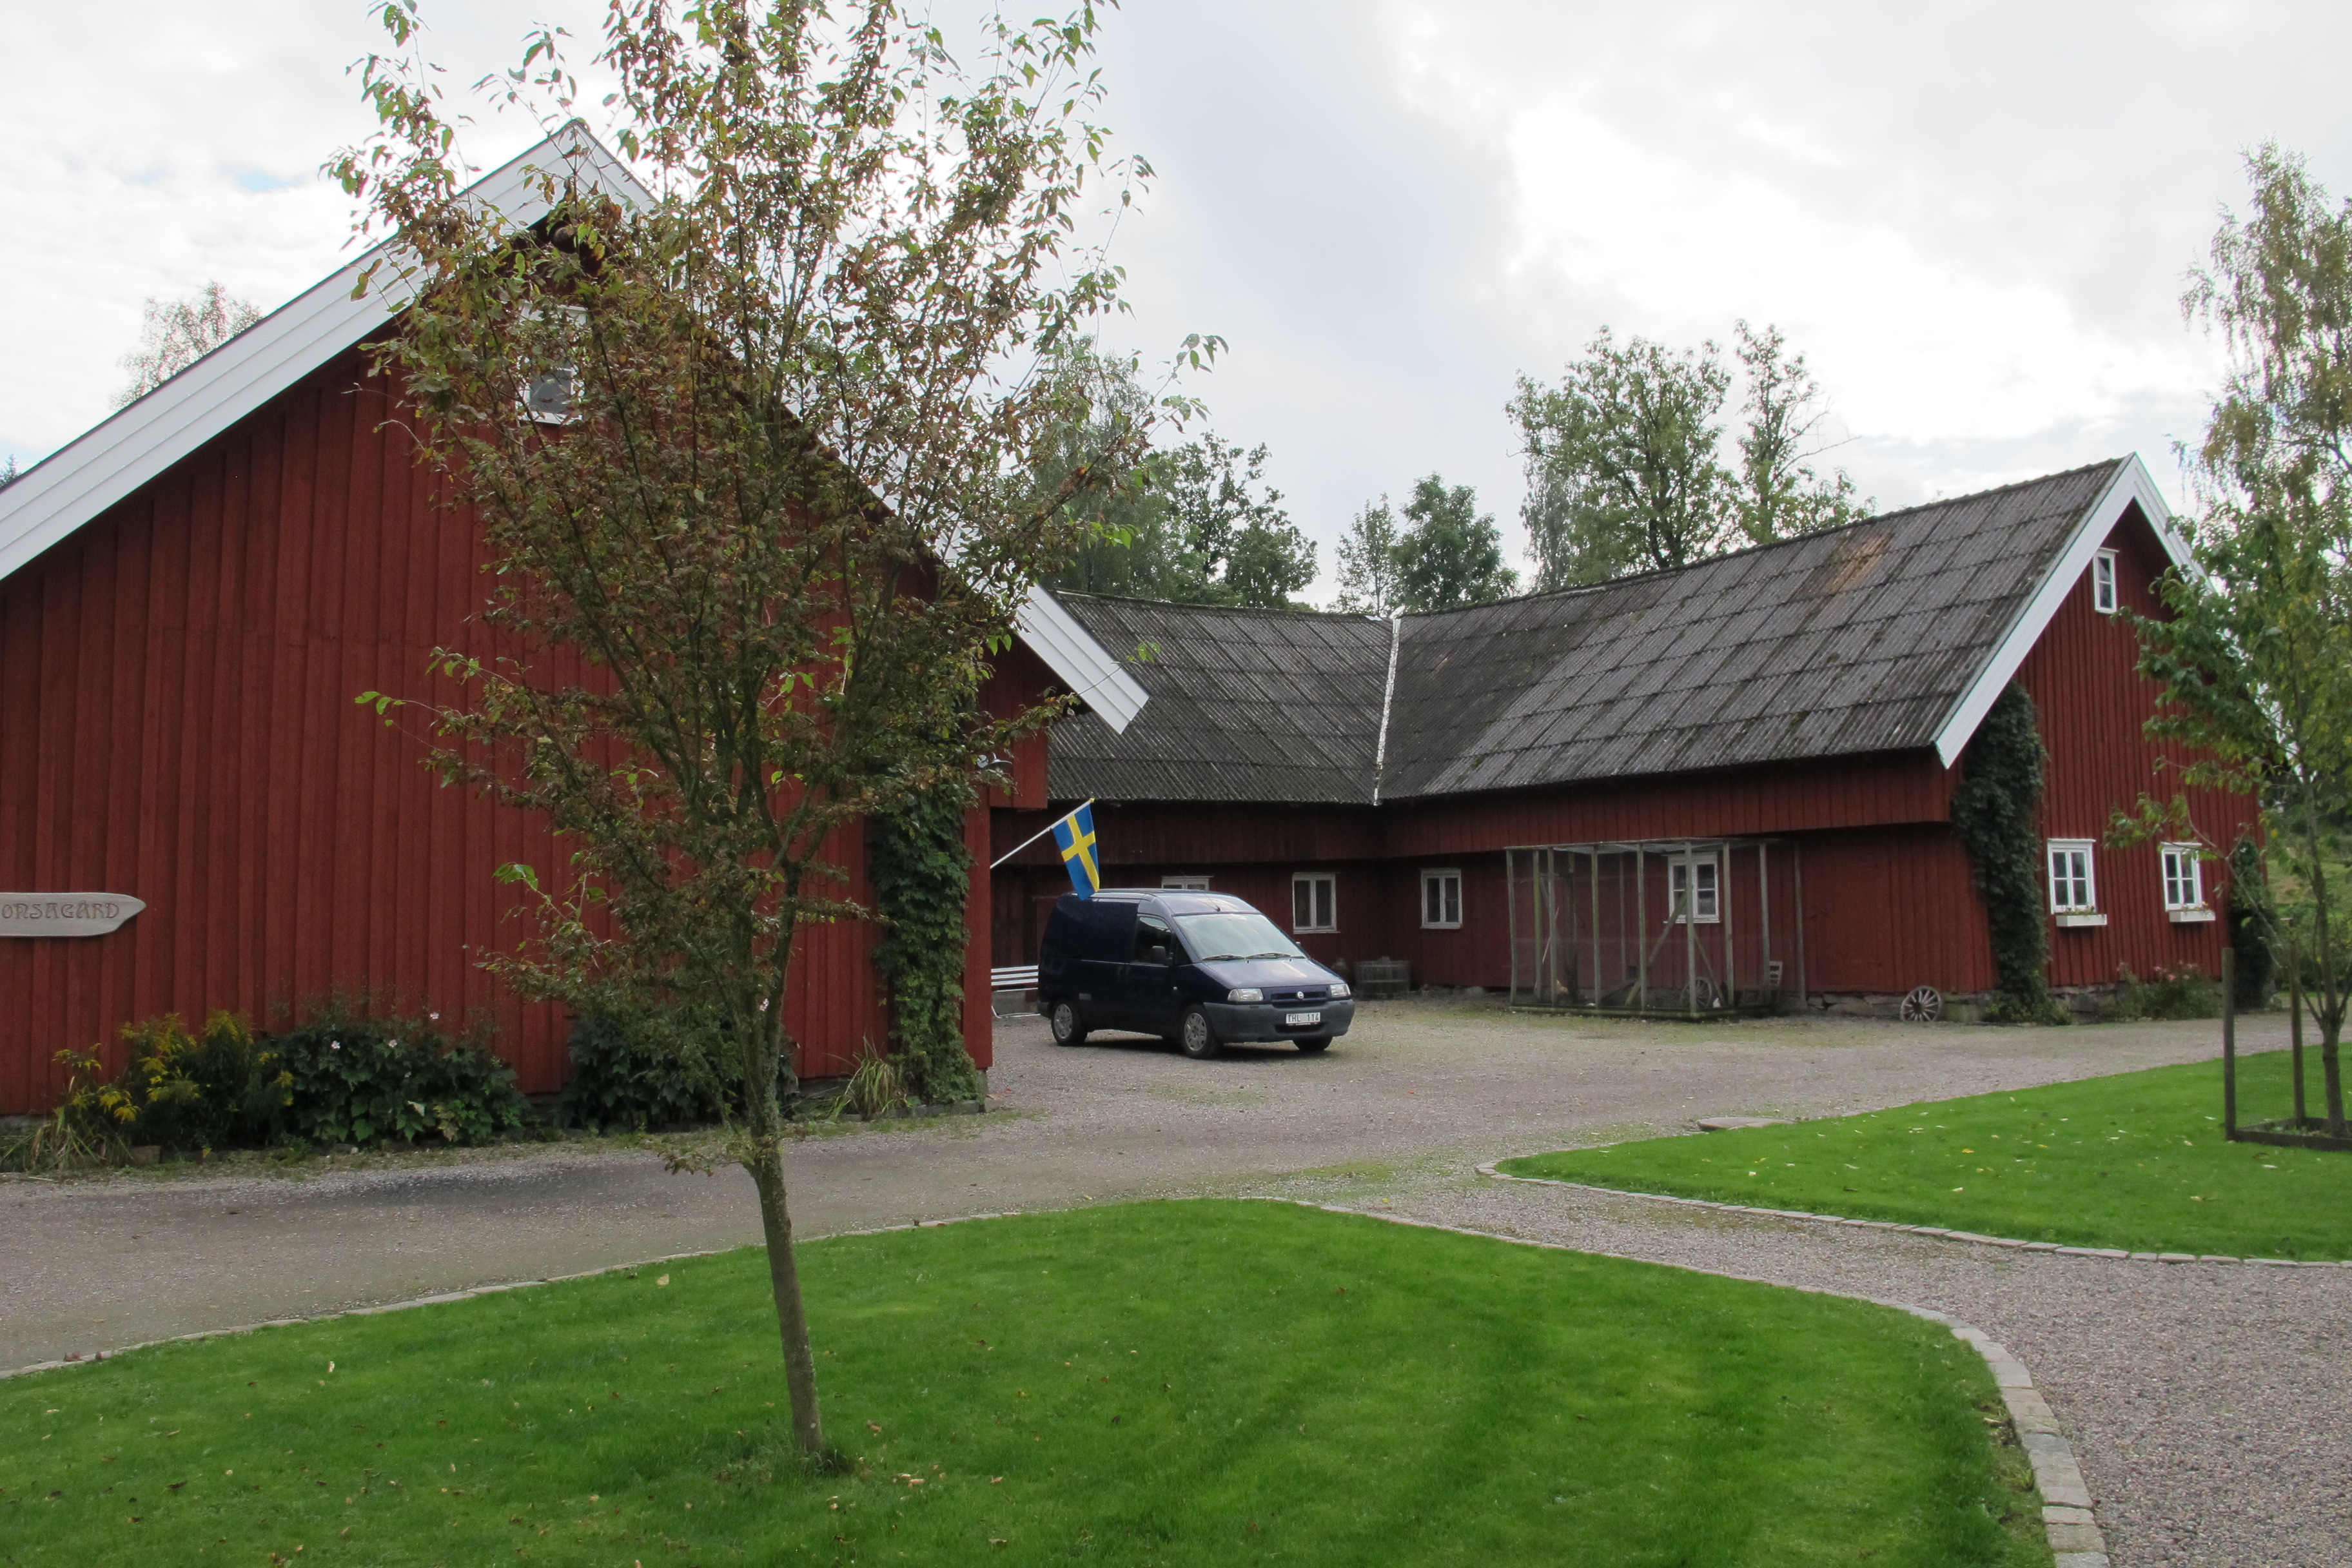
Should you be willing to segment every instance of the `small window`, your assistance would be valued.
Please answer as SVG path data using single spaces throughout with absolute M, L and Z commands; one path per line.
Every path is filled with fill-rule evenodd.
M 2060 914 L 2093 912 L 2096 908 L 2093 865 L 2093 842 L 2085 840 L 2051 840 L 2048 845 L 2051 909 Z
M 2168 911 L 2202 910 L 2205 906 L 2201 879 L 2201 853 L 2199 846 L 2192 844 L 2167 844 L 2162 846 L 2161 859 L 2165 906 Z
M 1168 875 L 1161 878 L 1160 887 L 1166 890 L 1182 890 L 1204 892 L 1210 890 L 1210 878 L 1206 875 Z
M 2116 614 L 2118 609 L 2116 552 L 2111 549 L 2101 549 L 2095 553 L 2090 569 L 2095 608 L 2101 614 Z
M 1336 931 L 1336 878 L 1330 873 L 1297 873 L 1293 879 L 1293 931 Z
M 1422 926 L 1431 929 L 1454 929 L 1462 924 L 1461 872 L 1457 869 L 1425 869 L 1421 873 L 1422 893 Z
M 1669 862 L 1669 902 L 1672 921 L 1679 922 L 1689 917 L 1698 923 L 1720 923 L 1720 866 L 1716 855 L 1677 857 Z

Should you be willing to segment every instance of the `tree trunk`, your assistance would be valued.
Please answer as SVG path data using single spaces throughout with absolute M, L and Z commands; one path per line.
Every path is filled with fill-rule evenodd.
M 792 1417 L 797 1447 L 804 1456 L 817 1456 L 824 1447 L 810 1334 L 797 1269 L 781 1152 L 773 1135 L 759 1136 L 758 1156 L 746 1162 L 757 1190 L 787 1378 Z M 772 1088 L 764 1096 L 772 1103 Z
M 769 1014 L 764 1004 L 740 1027 L 748 1147 L 742 1159 L 757 1190 L 786 1373 L 795 1443 L 804 1458 L 814 1458 L 824 1451 L 824 1437 L 809 1329 L 798 1276 L 781 1147 L 782 1119 L 775 1084 L 783 1050 L 789 1047 L 778 1016 Z M 790 959 L 788 944 L 777 965 L 780 974 Z

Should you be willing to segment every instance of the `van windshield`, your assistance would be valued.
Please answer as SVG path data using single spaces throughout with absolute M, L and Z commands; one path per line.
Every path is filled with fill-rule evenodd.
M 1175 919 L 1196 963 L 1226 960 L 1305 957 L 1300 949 L 1265 917 L 1253 910 L 1177 915 Z

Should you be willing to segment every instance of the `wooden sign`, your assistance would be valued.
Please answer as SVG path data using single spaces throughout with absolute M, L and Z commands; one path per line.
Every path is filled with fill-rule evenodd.
M 100 936 L 110 933 L 146 908 L 142 900 L 126 895 L 100 892 L 64 892 L 53 893 L 0 892 L 0 938 L 44 938 Z

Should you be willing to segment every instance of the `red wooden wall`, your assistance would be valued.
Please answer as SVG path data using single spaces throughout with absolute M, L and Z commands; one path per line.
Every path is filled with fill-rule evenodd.
M 554 1006 L 520 1005 L 478 968 L 479 957 L 521 938 L 517 897 L 492 879 L 496 866 L 520 859 L 556 874 L 561 858 L 536 821 L 433 781 L 408 731 L 385 728 L 352 700 L 368 689 L 434 698 L 426 657 L 436 645 L 498 651 L 469 616 L 481 597 L 479 541 L 468 517 L 440 510 L 398 431 L 380 428 L 394 400 L 354 350 L 320 371 L 0 584 L 0 889 L 111 891 L 144 899 L 147 911 L 105 938 L 0 940 L 0 1112 L 51 1104 L 63 1081 L 53 1053 L 100 1043 L 118 1062 L 122 1024 L 171 1009 L 191 1018 L 225 1006 L 256 1016 L 341 990 L 376 989 L 454 1019 L 486 1016 L 528 1090 L 554 1089 L 564 1072 L 566 1022 Z M 869 968 L 873 929 L 851 921 L 803 931 L 786 1019 L 810 1077 L 847 1071 L 863 1041 L 887 1038 L 887 1009 Z M 967 1040 L 988 1066 L 985 935 L 972 906 Z M 863 832 L 845 831 L 837 846 L 851 898 L 867 898 Z M 1042 794 L 1042 752 L 1025 766 L 1031 795 Z M 985 848 L 985 814 L 974 811 L 971 838 Z
M 2121 618 L 2095 609 L 2087 573 L 2071 593 L 2021 668 L 2018 677 L 2035 702 L 2051 760 L 2044 793 L 2043 837 L 2102 840 L 2115 809 L 2130 810 L 2143 792 L 2162 800 L 2180 793 L 2176 773 L 2183 755 L 2178 747 L 2147 740 L 2141 726 L 2154 712 L 2155 689 L 2135 672 L 2136 638 Z M 2222 922 L 2173 925 L 2163 908 L 2159 848 L 2154 844 L 2121 850 L 2100 842 L 2094 852 L 2096 900 L 2109 921 L 2105 927 L 2053 929 L 2050 980 L 2056 985 L 2106 984 L 2127 964 L 2144 979 L 2158 965 L 2189 965 L 2216 974 L 2224 937 Z M 2105 542 L 2117 551 L 2119 596 L 2126 606 L 2147 616 L 2158 612 L 2152 584 L 2167 563 L 2151 531 L 2134 510 L 2120 522 Z M 2252 803 L 2218 791 L 2187 791 L 2196 828 L 2224 850 L 2254 826 Z M 2218 910 L 2227 897 L 2227 866 L 2209 860 L 2204 867 L 2206 900 Z

